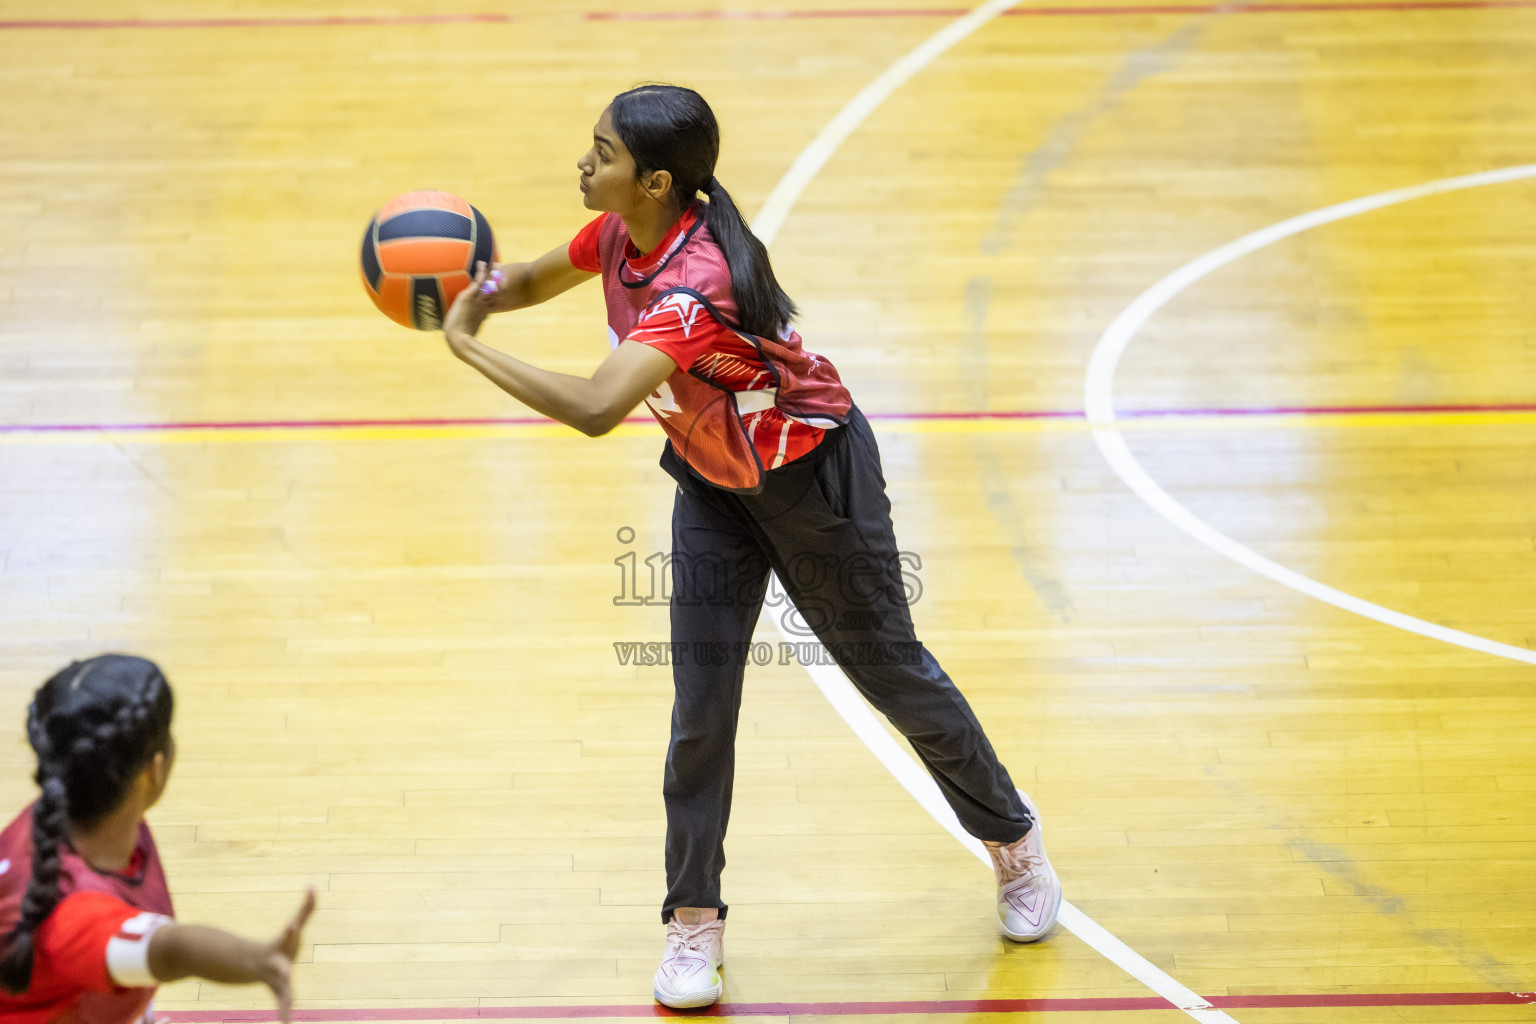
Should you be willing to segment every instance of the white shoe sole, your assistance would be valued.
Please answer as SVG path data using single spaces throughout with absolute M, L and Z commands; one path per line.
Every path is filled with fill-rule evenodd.
M 1006 927 L 999 928 L 1003 935 L 1009 940 L 1020 943 L 1030 943 L 1039 941 L 1046 937 L 1055 924 L 1063 898 L 1058 877 L 1058 881 L 1055 905 L 1051 911 L 1044 928 L 1037 933 L 1015 933 L 1008 931 Z M 1038 810 L 1030 799 L 1022 790 L 1018 790 L 1021 799 L 1030 813 L 1033 820 L 1033 829 L 1037 830 L 1042 857 L 1048 869 L 1055 875 L 1054 870 L 1044 849 L 1043 838 L 1043 826 Z
M 712 1005 L 718 1002 L 723 990 L 723 982 L 706 991 L 683 995 L 663 994 L 662 990 L 653 984 L 653 995 L 657 1002 L 674 1009 L 685 1009 L 698 1008 Z

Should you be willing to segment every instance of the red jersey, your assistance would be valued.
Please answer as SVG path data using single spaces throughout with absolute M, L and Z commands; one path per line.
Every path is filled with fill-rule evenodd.
M 172 906 L 159 856 L 147 824 L 142 824 L 130 867 L 122 874 L 96 872 L 67 845 L 61 852 L 60 902 L 34 933 L 34 964 L 29 990 L 16 996 L 0 989 L 0 1019 L 7 1024 L 131 1024 L 144 1018 L 157 984 L 148 970 L 148 944 L 155 930 L 172 918 Z M 31 806 L 0 832 L 0 949 L 5 947 L 20 917 L 20 906 L 31 875 Z
M 642 256 L 629 238 L 622 218 L 608 213 L 589 223 L 567 247 L 572 264 L 579 269 L 602 273 L 612 346 L 630 339 L 667 353 L 678 368 L 646 401 L 678 454 L 699 476 L 720 487 L 750 492 L 761 488 L 762 473 L 798 458 L 818 446 L 826 429 L 842 424 L 853 402 L 830 361 L 802 350 L 800 335 L 787 328 L 774 340 L 746 334 L 734 326 L 736 311 L 728 266 L 695 207 L 688 209 L 651 253 Z

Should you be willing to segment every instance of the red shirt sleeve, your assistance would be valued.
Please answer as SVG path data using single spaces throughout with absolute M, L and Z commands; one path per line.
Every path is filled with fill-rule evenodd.
M 730 333 L 716 321 L 704 304 L 686 292 L 674 292 L 655 302 L 641 314 L 637 323 L 625 339 L 639 342 L 666 353 L 685 372 L 724 334 Z
M 585 226 L 568 245 L 568 256 L 573 266 L 579 270 L 596 273 L 601 271 L 598 240 L 599 234 L 608 214 L 604 213 Z
M 118 935 L 123 924 L 142 912 L 110 894 L 88 891 L 73 893 L 64 898 L 38 928 L 34 936 L 36 960 L 51 977 L 88 991 L 111 992 L 118 990 L 108 970 L 107 951 L 110 941 Z

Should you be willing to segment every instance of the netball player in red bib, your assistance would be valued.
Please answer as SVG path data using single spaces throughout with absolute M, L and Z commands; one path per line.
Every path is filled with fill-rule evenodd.
M 451 351 L 521 402 L 592 437 L 608 432 L 643 400 L 668 435 L 661 466 L 674 478 L 672 634 L 676 693 L 663 787 L 667 816 L 666 949 L 652 985 L 657 1000 L 672 1007 L 708 1006 L 719 998 L 726 904 L 720 899 L 723 843 L 731 803 L 734 740 L 747 651 L 773 570 L 798 610 L 866 698 L 907 737 L 966 828 L 991 850 L 998 884 L 997 905 L 1005 936 L 1024 943 L 1044 937 L 1059 910 L 1062 890 L 1043 849 L 1038 812 L 1014 786 L 961 693 L 914 634 L 874 435 L 829 360 L 805 350 L 792 324 L 796 309 L 774 277 L 767 254 L 714 174 L 720 136 L 714 115 L 697 92 L 670 86 L 643 86 L 617 96 L 596 124 L 592 149 L 578 161 L 584 204 L 600 214 L 572 241 L 529 263 L 481 269 L 444 321 Z M 474 337 L 487 314 L 535 305 L 592 278 L 602 280 L 612 352 L 590 378 L 548 372 L 483 345 Z
M 148 1009 L 158 984 L 193 976 L 227 984 L 264 983 L 276 994 L 281 1020 L 288 1021 L 292 1002 L 290 972 L 304 924 L 315 906 L 313 891 L 276 941 L 258 944 L 212 928 L 177 924 L 156 846 L 143 816 L 164 791 L 174 758 L 171 689 L 158 667 L 142 658 L 105 655 L 70 665 L 38 689 L 28 715 L 28 737 L 38 759 L 39 799 L 0 832 L 0 1018 L 7 1024 L 136 1024 L 154 1019 Z

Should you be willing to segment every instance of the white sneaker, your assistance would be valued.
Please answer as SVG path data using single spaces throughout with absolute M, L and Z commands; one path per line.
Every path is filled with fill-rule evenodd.
M 714 920 L 695 925 L 687 925 L 673 918 L 667 925 L 667 944 L 664 957 L 653 979 L 653 995 L 658 1002 L 673 1008 L 694 1008 L 712 1005 L 720 998 L 723 986 L 718 970 L 723 963 L 723 920 Z
M 1044 851 L 1040 814 L 1026 794 L 1020 791 L 1020 795 L 1034 822 L 1029 834 L 1012 844 L 984 842 L 992 859 L 998 885 L 997 906 L 1004 936 L 1016 942 L 1034 942 L 1044 937 L 1056 920 L 1062 900 L 1061 884 Z

